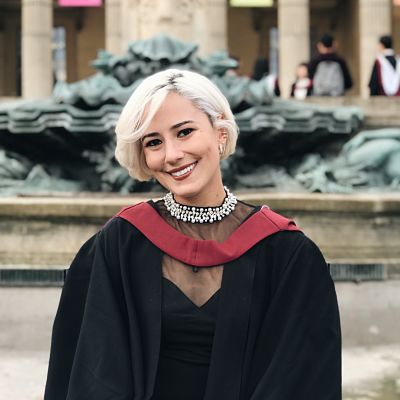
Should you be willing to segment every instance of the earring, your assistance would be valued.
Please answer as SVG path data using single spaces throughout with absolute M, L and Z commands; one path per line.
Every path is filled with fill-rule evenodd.
M 223 153 L 224 155 L 225 148 L 223 144 L 221 143 L 219 143 L 218 148 L 220 157 L 222 157 Z

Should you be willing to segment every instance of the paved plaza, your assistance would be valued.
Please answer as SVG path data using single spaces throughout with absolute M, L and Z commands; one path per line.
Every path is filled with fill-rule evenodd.
M 343 350 L 343 382 L 345 395 L 343 400 L 361 399 L 387 400 L 383 397 L 379 399 L 376 394 L 375 387 L 385 378 L 397 379 L 398 390 L 400 396 L 400 346 L 385 346 L 373 348 L 351 348 Z M 7 350 L 2 349 L 0 353 L 0 400 L 42 400 L 47 368 L 48 356 L 48 351 L 29 351 Z M 354 398 L 350 393 L 356 393 Z
M 396 322 L 400 314 L 400 301 L 395 294 L 400 292 L 400 281 L 390 281 L 383 286 L 378 284 L 338 284 L 337 289 L 342 316 L 343 331 L 348 337 L 344 337 L 343 370 L 344 400 L 397 400 L 400 396 L 400 338 L 396 341 Z M 43 399 L 43 393 L 46 376 L 51 328 L 61 289 L 53 288 L 32 289 L 0 288 L 0 400 L 36 400 Z M 347 306 L 356 300 L 357 292 L 365 293 L 369 292 L 374 299 L 374 304 L 363 303 L 360 309 L 353 308 L 357 315 L 351 315 Z M 395 387 L 396 395 L 378 395 L 376 391 L 385 378 Z M 390 319 L 394 319 L 392 325 L 393 331 L 383 335 L 384 326 Z M 367 327 L 361 318 L 366 309 L 371 312 L 367 316 L 370 320 Z M 357 330 L 365 330 L 374 340 L 357 335 Z M 361 346 L 356 344 L 360 337 L 365 344 Z M 376 343 L 382 340 L 382 344 Z

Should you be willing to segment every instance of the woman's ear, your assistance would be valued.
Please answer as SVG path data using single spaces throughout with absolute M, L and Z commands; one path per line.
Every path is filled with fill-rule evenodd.
M 221 128 L 217 128 L 217 138 L 219 145 L 222 145 L 224 149 L 225 148 L 227 140 L 228 134 L 226 128 L 220 127 Z M 217 116 L 217 120 L 218 122 L 225 119 L 225 117 L 223 113 L 221 113 Z
M 219 154 L 221 158 L 224 156 L 226 147 L 227 139 L 227 132 L 225 128 L 222 128 L 218 129 L 218 148 Z
M 224 128 L 219 128 L 218 131 L 218 139 L 219 143 L 226 144 L 227 139 L 228 135 L 226 129 Z

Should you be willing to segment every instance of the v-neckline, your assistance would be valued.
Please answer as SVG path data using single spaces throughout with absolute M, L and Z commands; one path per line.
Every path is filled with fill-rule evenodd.
M 198 305 L 195 303 L 193 301 L 181 288 L 172 281 L 166 277 L 162 277 L 163 281 L 166 282 L 178 292 L 180 293 L 182 297 L 186 300 L 194 307 L 199 311 L 203 310 L 209 305 L 214 302 L 215 299 L 218 298 L 221 291 L 221 287 L 214 292 L 202 305 Z

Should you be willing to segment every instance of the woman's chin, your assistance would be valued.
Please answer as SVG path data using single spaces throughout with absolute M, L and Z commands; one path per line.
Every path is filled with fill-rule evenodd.
M 180 189 L 173 191 L 174 190 L 170 190 L 173 194 L 175 199 L 178 203 L 185 204 L 190 204 L 194 201 L 193 200 L 199 197 L 199 192 L 195 190 L 189 190 L 191 189 L 183 190 L 179 190 Z

